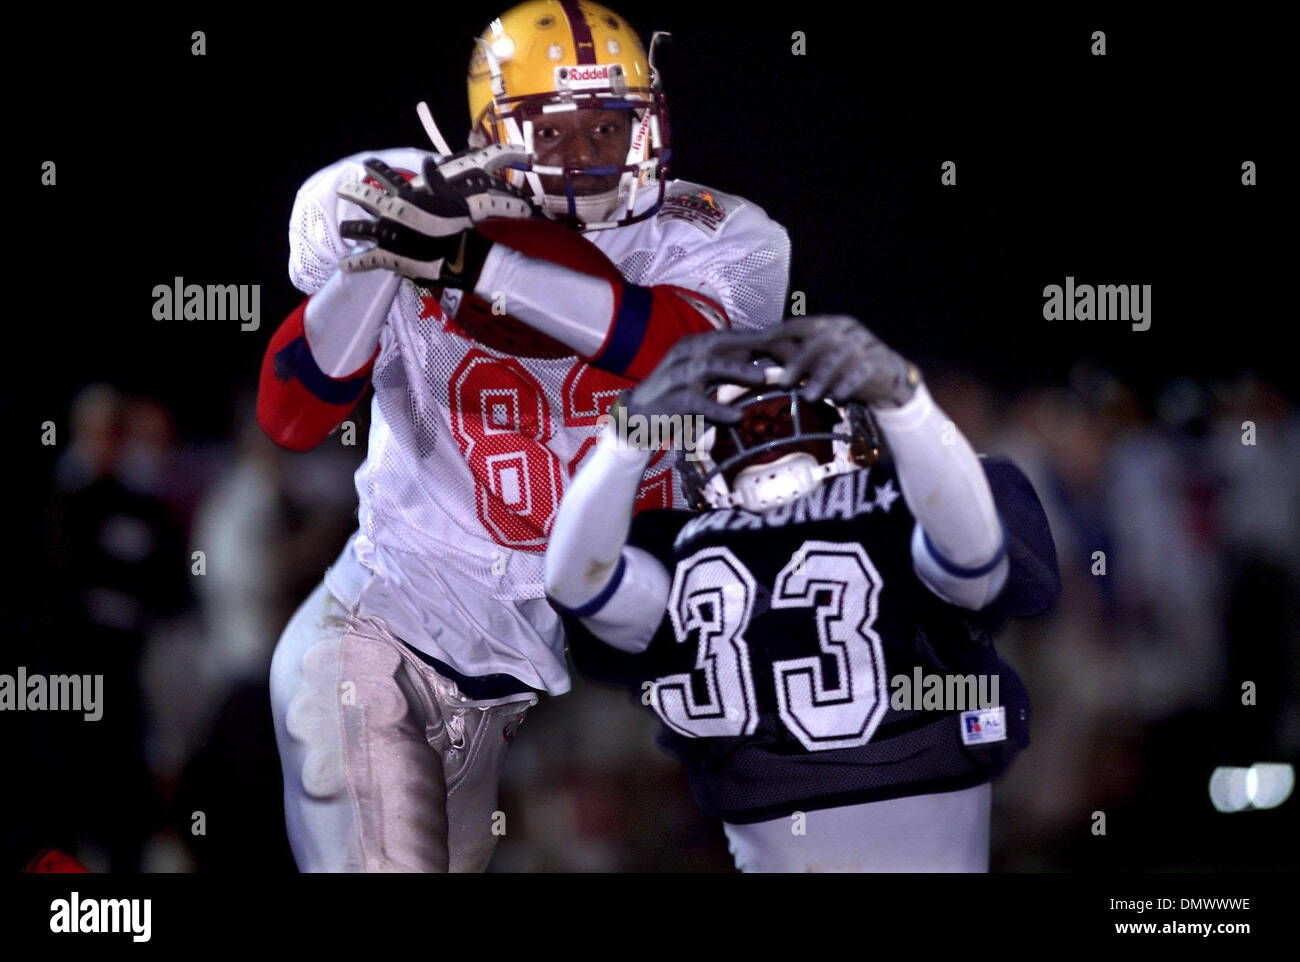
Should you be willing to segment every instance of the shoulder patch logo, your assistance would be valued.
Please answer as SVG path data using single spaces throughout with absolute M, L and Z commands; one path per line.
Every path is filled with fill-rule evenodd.
M 727 210 L 719 198 L 707 189 L 699 189 L 687 193 L 673 196 L 665 200 L 658 216 L 664 219 L 674 218 L 694 223 L 707 233 L 715 233 L 727 216 Z
M 965 745 L 976 745 L 1002 741 L 1007 737 L 1005 706 L 999 706 L 989 709 L 979 709 L 961 712 L 960 719 L 962 740 Z

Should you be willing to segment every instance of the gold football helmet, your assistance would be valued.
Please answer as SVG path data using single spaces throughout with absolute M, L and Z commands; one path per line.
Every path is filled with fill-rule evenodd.
M 476 42 L 467 73 L 472 145 L 506 143 L 522 147 L 531 159 L 506 171 L 507 180 L 531 193 L 534 201 L 548 214 L 584 231 L 624 225 L 652 216 L 664 199 L 670 152 L 666 104 L 653 58 L 655 45 L 669 35 L 655 32 L 647 54 L 634 30 L 620 15 L 590 0 L 528 0 L 494 19 Z M 533 141 L 534 126 L 543 115 L 589 108 L 629 111 L 631 134 L 625 163 L 617 167 L 557 167 L 538 164 Z M 619 175 L 616 190 L 584 195 L 574 189 L 574 177 L 609 177 Z M 563 177 L 563 194 L 546 194 L 541 179 Z M 636 212 L 637 202 L 647 189 L 657 192 L 654 202 Z

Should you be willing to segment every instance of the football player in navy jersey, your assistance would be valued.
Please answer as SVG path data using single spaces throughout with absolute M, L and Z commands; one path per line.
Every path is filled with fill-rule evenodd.
M 1029 700 L 1019 677 L 995 653 L 992 637 L 1008 617 L 1038 614 L 1060 593 L 1054 545 L 1041 505 L 1025 475 L 1005 459 L 981 459 L 930 396 L 918 370 L 850 317 L 796 318 L 766 333 L 710 332 L 679 341 L 648 378 L 621 397 L 599 443 L 564 496 L 546 556 L 547 596 L 564 617 L 576 665 L 591 676 L 630 685 L 663 721 L 659 741 L 685 763 L 693 792 L 707 813 L 722 820 L 737 866 L 743 871 L 987 871 L 991 782 L 1028 742 Z M 645 427 L 699 415 L 708 427 L 678 466 L 701 511 L 661 510 L 632 514 L 640 479 L 653 452 L 635 443 L 663 434 Z

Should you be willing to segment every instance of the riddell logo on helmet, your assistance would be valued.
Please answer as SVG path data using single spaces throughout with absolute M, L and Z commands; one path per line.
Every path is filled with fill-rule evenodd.
M 651 111 L 646 110 L 643 114 L 642 118 L 636 128 L 630 147 L 630 151 L 633 156 L 637 155 L 645 142 L 650 126 Z
M 555 68 L 555 78 L 557 86 L 581 89 L 608 86 L 611 78 L 611 65 L 596 65 L 594 66 L 560 66 Z

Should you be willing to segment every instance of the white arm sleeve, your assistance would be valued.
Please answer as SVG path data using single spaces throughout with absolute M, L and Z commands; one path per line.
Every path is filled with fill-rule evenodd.
M 585 626 L 603 641 L 624 651 L 637 652 L 645 649 L 662 618 L 669 594 L 669 577 L 664 565 L 646 551 L 625 545 L 641 478 L 651 453 L 622 446 L 611 423 L 606 428 L 598 444 L 570 484 L 561 503 L 545 557 L 545 589 L 552 602 L 570 614 L 581 617 Z
M 583 617 L 582 622 L 596 637 L 616 648 L 631 653 L 640 653 L 647 648 L 663 616 L 670 593 L 670 579 L 667 571 L 659 560 L 644 550 L 626 545 L 622 550 L 623 570 L 616 589 L 602 607 L 593 614 Z
M 362 161 L 376 156 L 395 169 L 417 173 L 427 153 L 411 149 L 390 149 L 354 154 L 313 174 L 297 192 L 290 217 L 288 266 L 291 283 L 310 297 L 304 317 L 304 327 L 309 347 L 320 370 L 333 377 L 346 377 L 369 361 L 379 343 L 379 331 L 400 288 L 401 278 L 385 270 L 346 275 L 338 270 L 339 260 L 364 248 L 365 243 L 341 238 L 338 225 L 345 219 L 372 219 L 363 209 L 336 195 L 339 184 L 358 181 L 367 176 Z
M 996 598 L 1006 581 L 1009 569 L 1002 525 L 985 473 L 968 441 L 940 409 L 922 383 L 911 401 L 899 409 L 871 409 L 893 455 L 905 500 L 917 522 L 911 544 L 914 569 L 921 580 L 940 597 L 948 602 L 972 609 L 982 608 Z
M 535 329 L 571 347 L 581 356 L 590 357 L 600 350 L 613 319 L 614 291 L 610 281 L 540 259 L 528 257 L 502 244 L 494 244 L 486 258 L 474 292 L 489 302 L 495 302 L 499 295 L 504 297 L 504 306 L 507 312 Z
M 381 328 L 400 288 L 401 277 L 388 271 L 378 270 L 351 274 L 337 270 L 320 291 L 310 297 L 304 313 L 304 330 L 309 349 L 318 367 L 326 374 L 335 378 L 343 378 L 358 370 L 370 360 L 378 346 Z
M 591 232 L 583 235 L 612 259 L 627 282 L 644 287 L 671 285 L 682 289 L 682 296 L 717 329 L 729 325 L 739 328 L 775 326 L 784 314 L 789 275 L 790 245 L 786 231 L 753 203 L 715 191 L 709 193 L 726 213 L 720 223 L 705 227 L 669 215 L 670 203 L 656 219 L 622 228 Z M 606 343 L 615 319 L 615 290 L 609 282 L 539 258 L 529 257 L 498 243 L 489 251 L 474 292 L 491 303 L 504 296 L 505 311 L 537 330 L 565 344 L 585 358 L 596 355 Z M 690 187 L 679 181 L 676 191 Z

